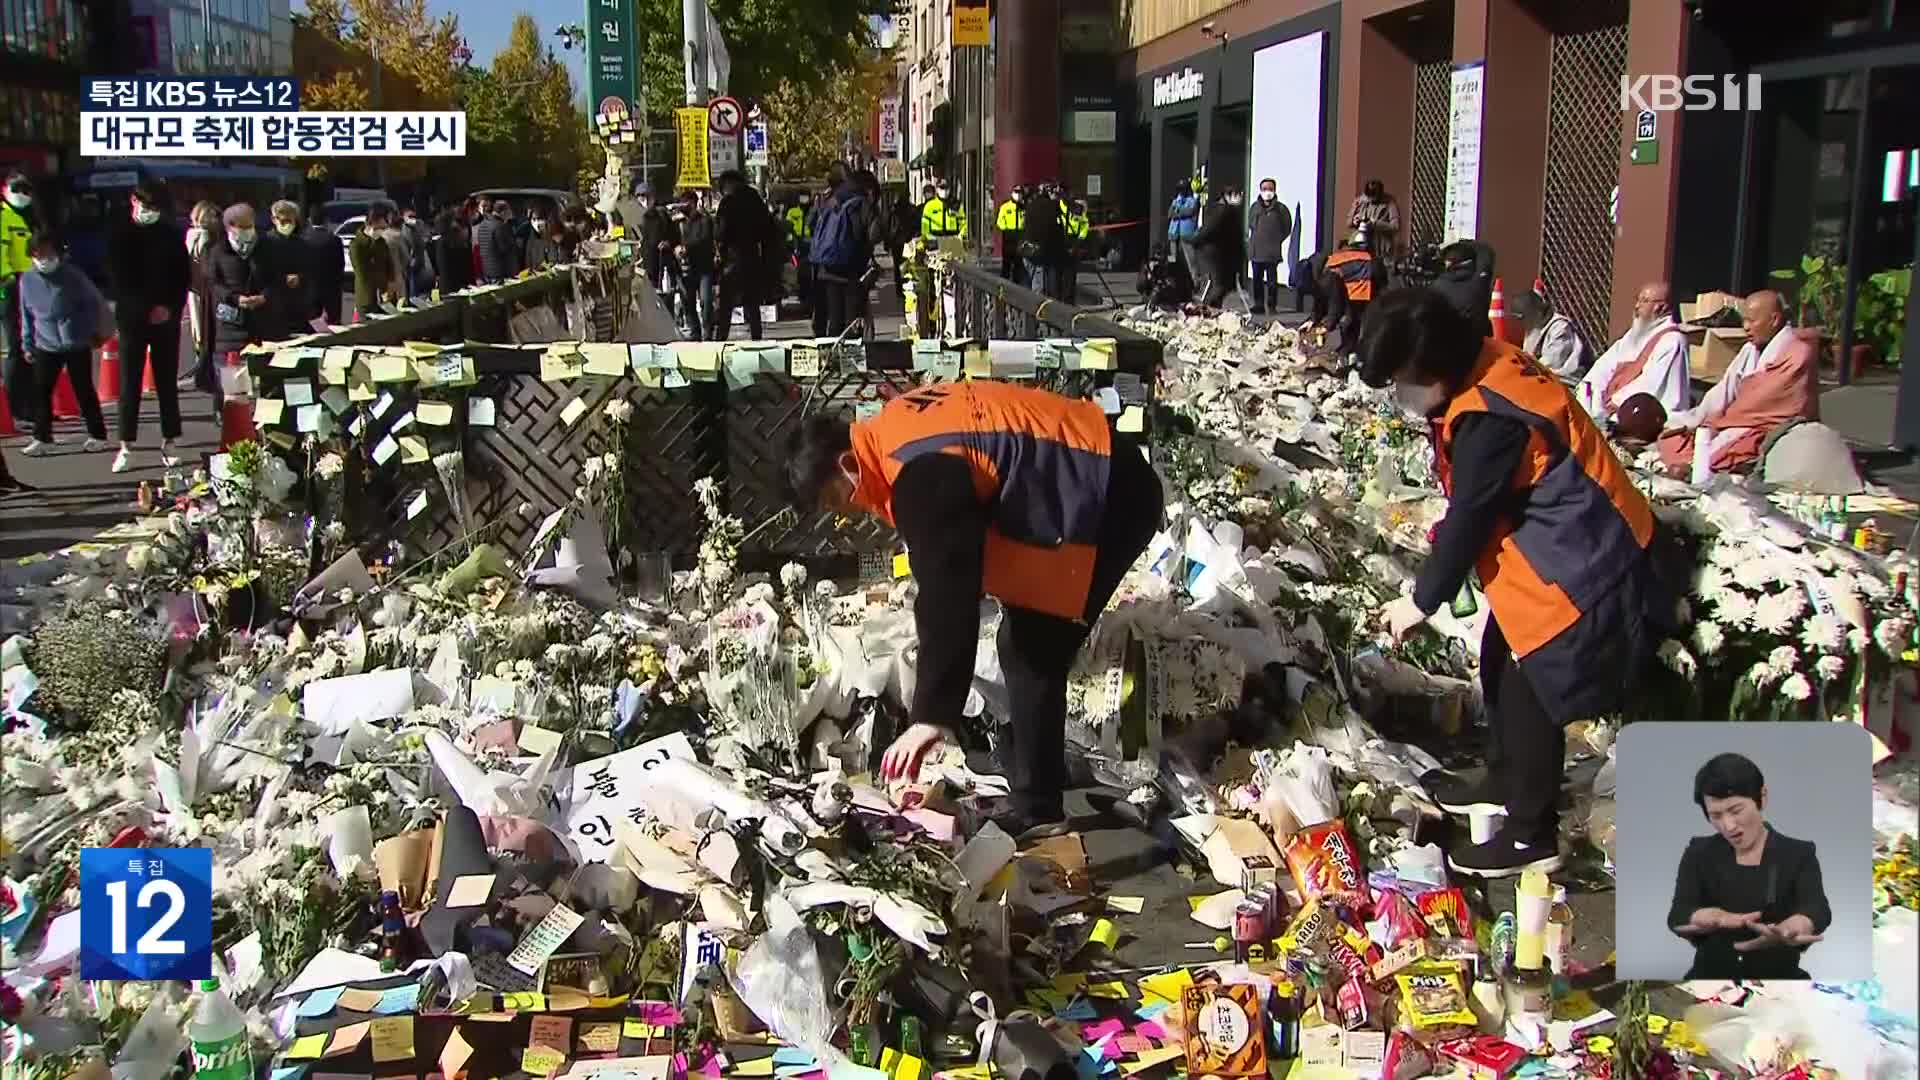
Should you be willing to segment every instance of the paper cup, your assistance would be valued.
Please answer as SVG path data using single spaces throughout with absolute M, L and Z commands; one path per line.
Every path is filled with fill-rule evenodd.
M 1474 844 L 1481 844 L 1489 841 L 1498 830 L 1504 819 L 1504 813 L 1497 811 L 1476 811 L 1469 813 L 1470 840 Z

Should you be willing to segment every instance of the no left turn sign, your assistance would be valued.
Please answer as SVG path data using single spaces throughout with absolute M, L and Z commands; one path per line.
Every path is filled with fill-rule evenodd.
M 723 135 L 736 135 L 740 133 L 744 125 L 745 116 L 743 107 L 737 100 L 730 97 L 721 97 L 712 101 L 708 108 L 709 126 L 713 132 Z

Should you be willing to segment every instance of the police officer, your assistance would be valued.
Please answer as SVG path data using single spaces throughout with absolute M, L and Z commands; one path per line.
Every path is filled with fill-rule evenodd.
M 1068 678 L 1079 649 L 1122 578 L 1160 526 L 1164 498 L 1154 471 L 1128 436 L 1112 432 L 1098 404 L 986 379 L 926 386 L 890 401 L 877 416 L 850 425 L 836 417 L 816 416 L 793 436 L 786 465 L 790 498 L 804 513 L 866 511 L 898 530 L 910 549 L 918 594 L 914 607 L 919 650 L 910 726 L 886 749 L 882 775 L 911 778 L 960 716 L 972 683 L 982 595 L 995 596 L 1003 607 L 997 646 L 1011 707 L 1005 755 L 1013 806 L 1000 823 L 1016 838 L 1030 840 L 1065 832 L 1063 793 L 1067 780 L 1064 743 Z
M 1425 287 L 1390 291 L 1374 302 L 1361 333 L 1360 374 L 1369 385 L 1392 388 L 1403 410 L 1430 423 L 1447 508 L 1411 592 L 1386 605 L 1383 617 L 1395 639 L 1403 637 L 1456 597 L 1476 570 L 1490 608 L 1479 656 L 1489 726 L 1488 775 L 1476 785 L 1442 773 L 1422 778 L 1441 806 L 1455 813 L 1503 807 L 1506 822 L 1488 841 L 1452 851 L 1449 862 L 1458 873 L 1491 878 L 1559 867 L 1558 807 L 1567 723 L 1616 711 L 1631 695 L 1659 645 L 1675 628 L 1674 595 L 1655 568 L 1656 523 L 1648 502 L 1568 387 L 1515 345 L 1484 335 L 1440 293 Z
M 1090 224 L 1086 204 L 1080 200 L 1071 200 L 1066 222 L 1070 253 L 1069 259 L 1064 269 L 1065 293 L 1069 303 L 1077 303 L 1077 272 L 1079 260 L 1089 256 Z
M 22 425 L 33 418 L 37 395 L 33 390 L 34 374 L 23 347 L 18 289 L 20 275 L 33 267 L 29 252 L 29 242 L 36 225 L 33 184 L 24 174 L 16 171 L 7 176 L 3 200 L 0 204 L 0 332 L 4 333 L 4 353 L 0 360 L 4 370 L 0 372 L 11 413 Z
M 1001 276 L 1010 281 L 1021 282 L 1025 280 L 1024 260 L 1021 254 L 1025 224 L 1024 202 L 1026 197 L 1025 186 L 1016 186 L 997 210 L 996 225 L 1001 241 Z
M 921 221 L 921 233 L 923 240 L 932 240 L 937 238 L 956 237 L 964 241 L 967 233 L 967 220 L 964 207 L 951 200 L 951 190 L 944 178 L 936 184 L 923 205 Z
M 804 308 L 810 311 L 815 301 L 813 271 L 810 259 L 810 245 L 813 234 L 813 223 L 810 211 L 810 194 L 803 190 L 796 195 L 794 201 L 786 210 L 783 218 L 788 241 L 795 259 L 799 299 Z

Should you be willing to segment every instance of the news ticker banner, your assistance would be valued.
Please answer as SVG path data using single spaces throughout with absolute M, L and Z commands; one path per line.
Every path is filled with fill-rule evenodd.
M 275 155 L 353 157 L 398 156 L 465 156 L 468 125 L 463 111 L 300 112 L 298 80 L 287 78 L 236 76 L 196 77 L 89 77 L 82 80 L 81 153 L 86 156 L 210 157 Z

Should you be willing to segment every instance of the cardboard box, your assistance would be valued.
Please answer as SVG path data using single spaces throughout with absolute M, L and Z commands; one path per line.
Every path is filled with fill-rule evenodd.
M 1470 1080 L 1502 1080 L 1514 1071 L 1528 1055 L 1524 1049 L 1497 1036 L 1479 1035 L 1474 1037 L 1443 1041 L 1435 1048 L 1440 1055 L 1454 1063 L 1457 1075 Z
M 1712 317 L 1727 307 L 1739 308 L 1744 301 L 1741 297 L 1722 291 L 1711 291 L 1698 294 L 1693 302 L 1682 302 L 1679 306 L 1680 319 L 1684 322 L 1693 322 L 1698 319 Z
M 1281 881 L 1281 855 L 1259 823 L 1248 819 L 1221 818 L 1216 829 L 1200 846 L 1214 879 L 1227 888 Z
M 1737 328 L 1700 328 L 1689 332 L 1690 347 L 1689 358 L 1690 375 L 1693 379 L 1710 383 L 1718 383 L 1747 342 L 1745 330 Z

